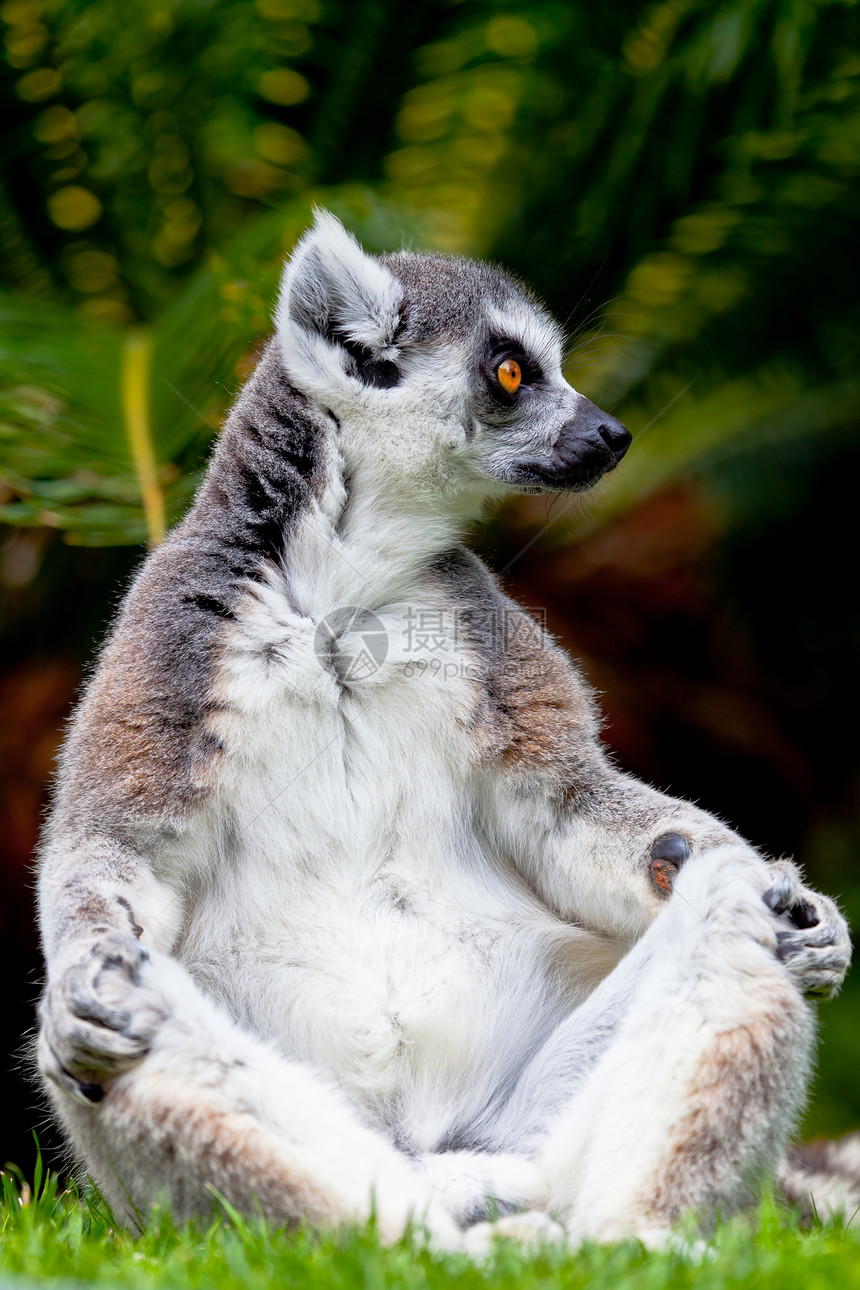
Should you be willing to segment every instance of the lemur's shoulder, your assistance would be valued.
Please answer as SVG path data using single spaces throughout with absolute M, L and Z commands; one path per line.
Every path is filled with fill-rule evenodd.
M 486 756 L 504 770 L 527 774 L 536 773 L 556 781 L 562 797 L 571 794 L 585 763 L 592 760 L 602 721 L 594 693 L 580 667 L 549 633 L 544 622 L 506 594 L 499 579 L 476 554 L 464 546 L 456 546 L 434 563 L 435 574 L 448 590 L 456 610 L 458 632 L 479 659 L 483 693 L 477 730 Z
M 213 688 L 220 643 L 247 580 L 257 578 L 267 562 L 279 561 L 290 533 L 320 486 L 319 413 L 288 381 L 275 345 L 270 344 L 231 412 L 195 503 L 187 517 L 146 560 L 124 599 L 112 631 L 72 723 L 59 766 L 57 805 L 67 825 L 75 814 L 119 827 L 137 819 L 157 817 L 178 820 L 208 794 L 223 750 L 214 725 L 220 705 Z

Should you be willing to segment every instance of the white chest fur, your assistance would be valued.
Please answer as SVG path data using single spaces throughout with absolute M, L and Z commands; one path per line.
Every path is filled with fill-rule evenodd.
M 572 1001 L 572 992 L 551 987 L 566 940 L 576 936 L 543 907 L 503 857 L 491 853 L 475 822 L 473 807 L 478 754 L 471 728 L 477 703 L 476 662 L 459 638 L 452 611 L 430 584 L 354 623 L 337 658 L 327 654 L 326 624 L 297 610 L 275 576 L 250 592 L 229 632 L 216 692 L 226 709 L 220 724 L 227 757 L 204 837 L 196 842 L 198 898 L 179 954 L 199 979 L 227 1002 L 248 1027 L 276 1041 L 285 1052 L 329 1070 L 383 1120 L 396 1113 L 399 1131 L 419 1148 L 435 1145 L 453 1125 L 470 1120 L 511 1075 Z M 328 624 L 343 628 L 345 620 L 329 613 Z

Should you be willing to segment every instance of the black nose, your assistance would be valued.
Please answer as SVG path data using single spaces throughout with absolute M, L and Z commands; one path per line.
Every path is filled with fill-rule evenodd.
M 584 491 L 617 466 L 630 446 L 632 437 L 622 423 L 581 395 L 576 395 L 575 416 L 561 424 L 550 461 L 541 459 L 520 461 L 516 467 L 516 481 L 532 489 L 534 485 L 552 491 Z
M 632 442 L 632 436 L 625 426 L 618 420 L 605 413 L 601 413 L 601 421 L 597 428 L 600 435 L 605 444 L 613 452 L 618 462 L 625 455 Z
M 575 438 L 585 450 L 588 445 L 601 456 L 607 449 L 612 455 L 612 461 L 603 465 L 603 470 L 612 469 L 623 457 L 632 443 L 632 436 L 620 421 L 579 394 L 575 416 L 563 426 L 561 439 Z

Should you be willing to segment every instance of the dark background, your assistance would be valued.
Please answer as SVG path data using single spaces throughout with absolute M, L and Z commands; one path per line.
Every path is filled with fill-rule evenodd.
M 0 965 L 2 996 L 0 1159 L 32 1167 L 32 1129 L 43 1118 L 21 1065 L 41 972 L 32 915 L 32 858 L 48 780 L 68 709 L 144 547 L 183 512 L 212 438 L 266 331 L 280 263 L 317 201 L 336 210 L 373 250 L 405 244 L 496 258 L 531 281 L 570 330 L 570 381 L 625 420 L 637 438 L 620 471 L 587 500 L 514 499 L 485 522 L 475 540 L 521 600 L 540 609 L 603 694 L 608 741 L 626 768 L 721 815 L 772 854 L 797 854 L 812 880 L 860 918 L 856 528 L 860 427 L 856 232 L 860 159 L 860 18 L 843 4 L 740 1 L 593 4 L 288 0 L 8 0 L 1 10 L 6 57 L 0 71 L 0 594 Z M 850 980 L 838 1002 L 821 1007 L 823 1049 L 807 1134 L 860 1127 L 858 992 Z

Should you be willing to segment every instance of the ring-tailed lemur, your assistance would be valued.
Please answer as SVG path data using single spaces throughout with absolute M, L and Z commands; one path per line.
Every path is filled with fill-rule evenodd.
M 741 1205 L 780 1157 L 805 1095 L 813 1046 L 811 995 L 836 991 L 850 961 L 847 926 L 831 901 L 806 889 L 790 863 L 769 864 L 717 819 L 619 772 L 601 747 L 594 698 L 578 670 L 460 540 L 487 498 L 514 491 L 586 490 L 621 460 L 631 440 L 624 427 L 571 388 L 562 376 L 560 331 L 528 291 L 495 268 L 417 253 L 369 257 L 333 217 L 321 213 L 285 270 L 274 338 L 234 407 L 190 514 L 149 557 L 131 589 L 65 742 L 38 881 L 48 985 L 41 1005 L 40 1064 L 67 1136 L 114 1206 L 130 1218 L 165 1196 L 179 1218 L 208 1207 L 213 1188 L 235 1206 L 325 1226 L 375 1215 L 385 1240 L 415 1219 L 438 1245 L 456 1247 L 492 1203 L 510 1226 L 518 1210 L 554 1216 L 573 1239 L 657 1234 L 689 1207 L 705 1214 Z

